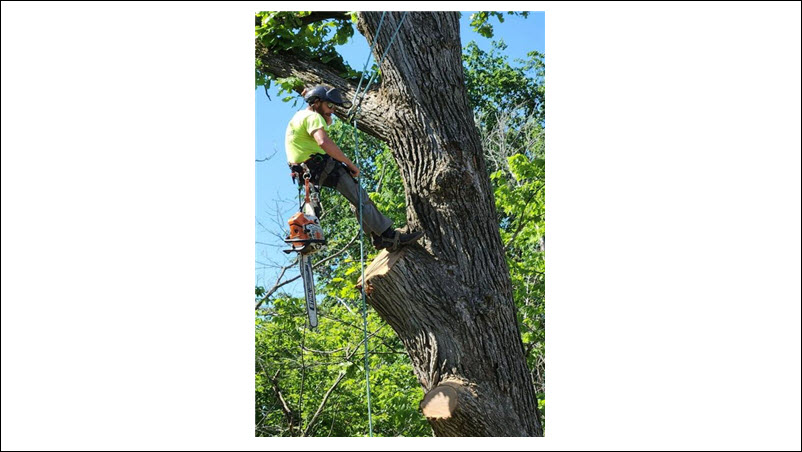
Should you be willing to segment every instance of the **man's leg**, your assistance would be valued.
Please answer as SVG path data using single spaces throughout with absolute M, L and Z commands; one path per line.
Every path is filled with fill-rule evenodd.
M 358 221 L 359 221 L 359 200 L 361 191 L 363 227 L 364 232 L 369 235 L 372 233 L 376 235 L 380 235 L 392 227 L 392 221 L 380 213 L 373 202 L 369 197 L 366 191 L 348 174 L 346 169 L 339 164 L 337 169 L 339 177 L 335 189 L 346 197 L 347 200 L 352 204 L 352 208 Z

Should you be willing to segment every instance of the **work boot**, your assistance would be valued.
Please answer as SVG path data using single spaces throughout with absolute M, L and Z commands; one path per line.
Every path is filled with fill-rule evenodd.
M 373 244 L 376 249 L 387 249 L 392 252 L 397 250 L 404 246 L 415 242 L 423 236 L 423 231 L 417 231 L 409 233 L 404 233 L 397 229 L 388 228 L 381 236 L 372 234 L 373 240 Z

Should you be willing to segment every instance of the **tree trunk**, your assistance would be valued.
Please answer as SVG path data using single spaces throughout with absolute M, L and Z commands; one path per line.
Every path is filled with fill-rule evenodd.
M 368 96 L 359 119 L 360 129 L 387 142 L 399 166 L 404 183 L 409 227 L 426 232 L 420 246 L 414 245 L 395 253 L 382 252 L 366 270 L 368 301 L 398 335 L 408 351 L 417 377 L 427 394 L 420 406 L 437 436 L 542 436 L 542 431 L 518 327 L 510 280 L 495 210 L 492 187 L 487 176 L 480 139 L 467 98 L 462 63 L 458 12 L 409 12 L 382 65 L 382 84 Z M 383 55 L 403 13 L 387 13 L 378 36 L 374 37 L 382 12 L 360 12 L 358 29 L 371 42 L 378 40 L 373 56 L 378 60 Z M 262 53 L 262 61 L 276 73 L 290 73 L 313 83 L 318 82 L 323 66 Z M 324 80 L 350 94 L 355 87 L 339 79 Z

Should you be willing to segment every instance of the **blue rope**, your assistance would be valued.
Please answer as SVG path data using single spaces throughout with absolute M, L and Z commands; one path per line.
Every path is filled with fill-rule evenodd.
M 367 316 L 367 309 L 365 295 L 365 276 L 364 253 L 363 207 L 361 181 L 357 180 L 358 186 L 359 214 L 360 226 L 359 230 L 360 240 L 361 282 L 361 294 L 363 321 L 365 358 L 366 387 L 369 425 L 369 436 L 373 437 L 372 422 L 371 399 L 370 395 L 369 356 Z M 355 159 L 359 163 L 357 120 L 355 116 L 354 121 Z
M 355 104 L 356 98 L 358 94 L 364 80 L 368 65 L 370 61 L 375 47 L 378 41 L 377 39 L 374 39 L 374 42 L 371 46 L 368 57 L 363 67 L 362 74 L 359 83 L 352 100 L 352 108 Z M 382 26 L 386 12 L 385 10 L 382 14 L 375 36 L 377 36 Z
M 368 342 L 367 319 L 367 308 L 365 298 L 364 287 L 361 291 L 365 355 L 366 393 L 367 399 L 369 430 L 369 436 L 373 437 L 372 422 L 372 416 L 370 392 L 369 364 L 368 355 L 369 351 Z M 362 209 L 362 192 L 361 181 L 357 180 L 359 186 L 358 193 L 360 230 L 360 255 L 362 280 L 364 286 L 364 233 L 362 227 L 363 222 L 362 218 L 363 214 Z M 352 100 L 352 106 L 346 114 L 346 116 L 350 116 L 365 77 L 366 72 L 374 49 L 378 41 L 374 39 L 374 43 L 372 44 L 367 58 L 363 68 L 359 83 Z M 354 115 L 354 126 L 355 158 L 358 167 L 359 158 L 356 115 Z M 376 33 L 377 36 L 381 28 L 387 11 L 383 11 Z
M 362 94 L 358 103 L 355 101 L 359 92 L 359 87 L 355 93 L 351 108 L 349 111 L 356 108 L 356 111 L 354 117 L 358 116 L 362 101 L 376 76 L 393 43 L 399 30 L 403 23 L 408 13 L 409 12 L 404 12 L 399 23 L 389 41 L 388 45 L 378 63 L 376 68 L 372 71 L 371 76 L 365 88 L 362 92 Z M 371 48 L 371 53 L 378 40 L 376 38 L 372 47 Z M 381 25 L 381 20 L 375 36 L 378 37 L 378 29 Z M 367 60 L 370 61 L 370 55 Z M 361 79 L 359 85 L 361 88 Z M 364 78 L 364 71 L 363 76 Z

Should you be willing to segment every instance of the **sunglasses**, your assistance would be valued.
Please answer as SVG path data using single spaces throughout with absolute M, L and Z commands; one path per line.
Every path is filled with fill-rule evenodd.
M 328 108 L 332 109 L 334 108 L 334 104 L 330 102 L 327 103 Z

